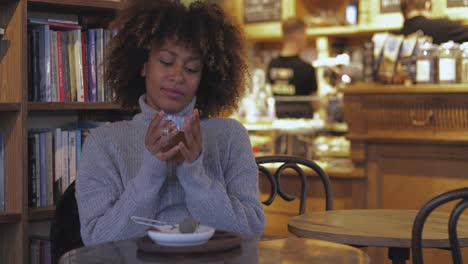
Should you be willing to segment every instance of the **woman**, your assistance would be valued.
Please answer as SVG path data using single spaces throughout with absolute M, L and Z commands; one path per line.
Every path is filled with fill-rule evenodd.
M 156 1 L 148 0 L 135 3 L 122 11 L 115 24 L 120 30 L 117 36 L 112 40 L 106 75 L 107 80 L 114 89 L 122 105 L 129 106 L 139 104 L 141 111 L 130 121 L 118 122 L 93 130 L 86 140 L 81 157 L 77 179 L 76 192 L 80 218 L 82 240 L 87 245 L 144 235 L 147 227 L 133 223 L 130 219 L 132 215 L 176 223 L 188 216 L 198 219 L 201 223 L 218 229 L 248 234 L 262 234 L 265 222 L 264 215 L 258 196 L 258 172 L 247 133 L 243 126 L 235 120 L 213 117 L 220 113 L 234 110 L 243 92 L 246 67 L 243 55 L 243 45 L 239 28 L 230 20 L 219 6 L 203 2 L 196 2 L 187 7 L 177 1 L 163 0 Z M 167 142 L 177 134 L 180 129 L 185 132 L 184 140 L 169 148 Z

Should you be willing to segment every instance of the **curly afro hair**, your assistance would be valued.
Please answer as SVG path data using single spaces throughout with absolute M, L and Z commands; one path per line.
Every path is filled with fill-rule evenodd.
M 188 7 L 176 0 L 138 0 L 121 10 L 113 24 L 120 31 L 109 43 L 110 51 L 106 59 L 105 78 L 109 85 L 116 93 L 118 101 L 124 106 L 132 107 L 137 106 L 139 97 L 146 92 L 145 81 L 140 72 L 149 55 L 151 49 L 160 45 L 167 39 L 174 39 L 180 44 L 198 51 L 202 55 L 203 70 L 201 80 L 196 93 L 197 98 L 196 107 L 201 111 L 203 116 L 214 116 L 224 113 L 228 113 L 236 109 L 238 102 L 245 90 L 245 78 L 247 71 L 243 38 L 239 27 L 218 5 L 202 1 L 193 2 Z

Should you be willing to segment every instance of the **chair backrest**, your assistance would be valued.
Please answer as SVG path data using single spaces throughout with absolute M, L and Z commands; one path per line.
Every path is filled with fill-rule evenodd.
M 57 263 L 60 257 L 65 253 L 73 249 L 84 246 L 81 238 L 80 229 L 80 223 L 77 204 L 75 196 L 75 182 L 72 182 L 63 194 L 61 195 L 56 204 L 55 216 L 52 222 L 50 231 L 51 247 L 52 263 Z
M 414 264 L 423 264 L 422 243 L 422 233 L 425 221 L 433 210 L 442 205 L 452 201 L 462 199 L 452 210 L 448 223 L 448 230 L 453 262 L 457 264 L 462 263 L 462 259 L 457 233 L 457 223 L 462 213 L 468 206 L 468 188 L 462 188 L 449 191 L 441 194 L 433 198 L 420 209 L 414 221 L 412 231 L 412 256 Z
M 314 171 L 320 178 L 325 191 L 326 202 L 325 209 L 328 210 L 333 210 L 333 199 L 331 185 L 329 178 L 322 168 L 312 161 L 301 157 L 281 155 L 273 155 L 269 156 L 256 157 L 256 161 L 260 174 L 264 174 L 269 179 L 270 185 L 270 196 L 264 201 L 261 202 L 266 205 L 271 205 L 278 194 L 284 201 L 293 201 L 296 197 L 289 196 L 283 189 L 281 185 L 280 179 L 287 168 L 292 169 L 300 177 L 301 183 L 301 189 L 299 197 L 300 201 L 299 210 L 299 214 L 305 214 L 307 192 L 307 177 L 304 172 L 304 171 L 299 165 L 307 167 Z M 282 163 L 278 167 L 266 166 L 266 164 L 272 165 L 272 163 Z M 288 170 L 288 174 L 292 171 Z

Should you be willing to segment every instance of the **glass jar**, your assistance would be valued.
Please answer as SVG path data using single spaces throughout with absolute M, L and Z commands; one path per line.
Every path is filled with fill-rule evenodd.
M 440 45 L 438 54 L 439 58 L 438 67 L 439 73 L 438 75 L 439 83 L 443 84 L 448 83 L 460 83 L 460 76 L 461 78 L 460 69 L 460 64 L 461 54 L 460 49 L 458 44 L 452 41 L 449 41 Z
M 467 84 L 468 82 L 468 42 L 464 42 L 460 47 L 461 53 L 461 83 Z
M 426 42 L 419 47 L 416 60 L 416 83 L 428 84 L 432 84 L 437 83 L 437 65 L 438 47 L 436 44 L 432 44 L 428 42 Z

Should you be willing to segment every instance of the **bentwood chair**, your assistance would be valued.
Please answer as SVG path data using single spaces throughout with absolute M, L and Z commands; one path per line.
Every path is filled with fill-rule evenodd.
M 422 233 L 425 221 L 434 209 L 442 205 L 455 200 L 462 200 L 456 204 L 451 213 L 448 224 L 448 232 L 453 263 L 458 264 L 463 263 L 457 233 L 457 224 L 460 217 L 463 212 L 468 206 L 468 188 L 460 188 L 443 193 L 435 197 L 429 201 L 421 208 L 416 217 L 413 224 L 412 235 L 412 246 L 413 264 L 423 264 L 422 241 Z
M 57 201 L 54 219 L 52 220 L 50 232 L 52 264 L 58 263 L 59 258 L 65 253 L 71 250 L 84 246 L 81 236 L 80 229 L 80 223 L 77 202 L 75 196 L 75 182 L 72 182 L 66 190 Z
M 266 205 L 271 205 L 278 195 L 284 200 L 290 202 L 297 198 L 287 194 L 284 190 L 281 184 L 281 178 L 285 173 L 286 169 L 288 169 L 288 176 L 293 170 L 299 177 L 301 182 L 300 193 L 298 197 L 300 201 L 299 206 L 298 214 L 304 214 L 306 206 L 307 190 L 308 185 L 307 181 L 307 177 L 304 172 L 303 168 L 308 168 L 315 172 L 319 177 L 324 188 L 326 201 L 325 206 L 325 210 L 333 210 L 333 199 L 330 180 L 328 176 L 319 165 L 312 161 L 301 157 L 282 155 L 273 155 L 269 156 L 256 157 L 256 161 L 260 174 L 264 175 L 268 178 L 270 185 L 270 190 L 269 197 L 264 201 L 261 202 Z M 279 163 L 279 167 L 274 166 Z M 268 163 L 271 166 L 267 166 Z

